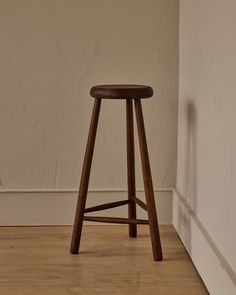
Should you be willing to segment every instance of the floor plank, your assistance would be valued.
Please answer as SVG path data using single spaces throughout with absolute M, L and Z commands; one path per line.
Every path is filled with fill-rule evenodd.
M 0 227 L 0 294 L 9 295 L 39 295 L 43 294 L 52 295 L 99 294 L 109 295 L 124 294 L 136 294 L 195 295 L 208 294 L 200 278 L 175 231 L 172 226 L 161 226 L 160 230 L 163 248 L 164 259 L 161 263 L 152 260 L 150 237 L 147 226 L 138 226 L 138 238 L 128 238 L 126 226 L 106 225 L 84 226 L 81 244 L 81 254 L 72 256 L 69 252 L 69 246 L 72 228 L 68 227 Z

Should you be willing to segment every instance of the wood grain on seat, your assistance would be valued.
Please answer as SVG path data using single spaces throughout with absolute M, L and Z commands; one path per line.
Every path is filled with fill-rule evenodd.
M 120 84 L 116 85 L 100 85 L 92 87 L 90 91 L 90 95 L 95 98 L 112 99 L 134 99 L 149 98 L 153 96 L 153 90 L 150 86 L 140 85 L 123 85 Z

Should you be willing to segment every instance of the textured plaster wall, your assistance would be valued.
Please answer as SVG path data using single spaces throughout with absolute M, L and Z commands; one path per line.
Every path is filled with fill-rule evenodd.
M 98 0 L 45 0 L 39 1 L 33 0 L 0 0 L 0 188 L 5 190 L 10 189 L 70 189 L 77 188 L 79 179 L 93 101 L 89 96 L 90 87 L 95 84 L 110 83 L 140 83 L 152 85 L 155 91 L 154 98 L 145 101 L 143 105 L 152 167 L 154 187 L 170 187 L 175 184 L 176 152 L 177 94 L 178 86 L 177 76 L 178 56 L 178 1 L 172 0 Z M 102 107 L 91 180 L 91 188 L 124 188 L 126 184 L 125 115 L 125 104 L 121 101 L 116 102 L 105 100 Z M 142 187 L 140 164 L 137 163 L 137 186 Z

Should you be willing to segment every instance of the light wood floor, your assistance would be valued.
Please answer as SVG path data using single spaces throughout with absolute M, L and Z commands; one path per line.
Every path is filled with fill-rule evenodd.
M 84 226 L 81 247 L 81 255 L 69 255 L 69 246 L 72 227 L 6 227 L 0 228 L 0 295 L 26 295 L 30 294 L 37 295 L 101 294 L 105 295 L 128 294 L 156 294 L 175 295 L 208 294 L 200 278 L 172 226 L 161 226 L 161 234 L 164 256 L 164 262 L 153 262 L 152 257 L 148 226 L 138 226 L 139 238 L 127 238 L 127 226 Z

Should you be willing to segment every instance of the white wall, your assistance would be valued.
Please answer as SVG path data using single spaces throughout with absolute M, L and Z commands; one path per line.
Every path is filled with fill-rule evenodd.
M 34 204 L 38 203 L 42 205 L 41 212 L 47 212 L 49 205 L 63 211 L 68 202 L 73 209 L 76 196 L 73 192 L 78 189 L 79 180 L 93 101 L 89 96 L 90 87 L 96 84 L 111 83 L 139 83 L 152 85 L 155 91 L 154 99 L 144 101 L 144 110 L 154 185 L 157 191 L 164 188 L 169 192 L 159 194 L 164 206 L 171 203 L 171 186 L 175 184 L 176 164 L 176 138 L 178 73 L 178 0 L 172 0 L 98 0 L 45 0 L 41 1 L 31 0 L 0 0 L 0 132 L 1 136 L 0 151 L 0 209 L 0 224 L 28 224 L 27 214 L 30 210 L 39 215 L 36 223 L 45 223 Z M 96 144 L 90 188 L 96 191 L 117 191 L 126 189 L 125 110 L 124 102 L 104 101 Z M 137 187 L 142 188 L 141 168 L 137 149 Z M 68 224 L 72 222 L 74 211 L 68 208 L 65 212 Z M 22 198 L 35 198 L 35 202 L 24 201 L 20 207 L 15 205 Z M 57 197 L 52 191 L 60 192 L 64 199 L 60 206 Z M 32 195 L 21 194 L 29 190 L 34 190 Z M 53 213 L 51 223 L 60 223 L 60 219 L 55 222 Z
M 174 223 L 196 266 L 211 294 L 236 294 L 236 241 L 235 234 L 236 216 L 235 212 L 236 204 L 235 192 L 236 174 L 236 135 L 235 131 L 236 119 L 235 81 L 236 73 L 236 1 L 232 0 L 223 1 L 219 0 L 180 0 L 180 50 L 179 105 L 177 179 L 177 189 L 174 196 Z

